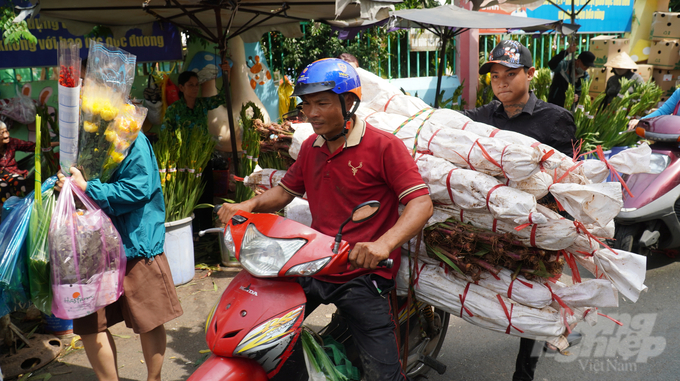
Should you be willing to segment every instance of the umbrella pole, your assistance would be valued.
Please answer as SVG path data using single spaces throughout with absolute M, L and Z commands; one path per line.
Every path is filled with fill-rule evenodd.
M 449 38 L 448 31 L 445 31 L 442 35 L 441 39 L 441 43 L 438 72 L 437 77 L 437 83 L 435 97 L 435 102 L 434 107 L 439 109 L 439 102 L 440 96 L 439 96 L 441 89 L 441 85 L 445 63 L 445 58 L 446 46 Z
M 576 94 L 576 75 L 575 71 L 576 59 L 575 51 L 572 55 L 571 76 L 572 88 L 573 86 L 575 96 L 574 97 L 576 100 L 576 96 L 580 97 L 580 94 Z M 570 20 L 572 25 L 574 25 L 576 16 L 575 11 L 575 6 L 574 1 L 576 0 L 571 0 L 571 7 Z M 576 39 L 575 38 L 576 34 L 575 32 L 571 34 L 570 42 L 570 46 L 575 46 Z M 571 111 L 574 112 L 577 102 L 573 101 L 572 104 Z
M 238 154 L 237 149 L 236 136 L 230 91 L 230 81 L 227 74 L 223 69 L 223 88 L 225 99 L 225 106 L 227 110 L 231 145 L 234 170 L 233 175 L 238 176 L 239 174 Z M 217 23 L 217 30 L 218 36 L 217 40 L 222 64 L 226 63 L 227 40 L 224 36 L 225 32 L 222 28 L 221 16 L 219 7 L 214 9 Z

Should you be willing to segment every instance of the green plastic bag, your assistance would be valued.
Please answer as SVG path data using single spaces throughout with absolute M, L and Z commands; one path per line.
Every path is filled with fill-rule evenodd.
M 51 314 L 52 295 L 50 259 L 48 241 L 48 233 L 52 215 L 56 202 L 56 196 L 52 187 L 46 191 L 42 193 L 42 204 L 37 202 L 33 204 L 28 230 L 27 245 L 28 253 L 27 258 L 30 292 L 30 296 L 31 300 L 38 309 L 47 315 Z

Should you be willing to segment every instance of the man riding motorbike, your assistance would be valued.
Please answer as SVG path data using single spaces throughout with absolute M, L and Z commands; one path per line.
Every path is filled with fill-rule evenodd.
M 400 265 L 400 247 L 419 232 L 432 214 L 433 208 L 427 187 L 424 183 L 413 160 L 401 141 L 392 134 L 376 129 L 354 115 L 361 99 L 361 86 L 358 74 L 352 66 L 339 59 L 330 58 L 316 61 L 306 67 L 299 77 L 293 95 L 303 99 L 302 110 L 316 133 L 302 144 L 297 161 L 292 165 L 279 185 L 258 196 L 238 204 L 224 204 L 218 213 L 221 221 L 226 224 L 236 211 L 259 212 L 274 212 L 281 209 L 296 197 L 302 197 L 306 193 L 313 219 L 311 227 L 325 234 L 333 236 L 355 206 L 365 201 L 376 200 L 381 201 L 381 208 L 370 224 L 357 224 L 346 227 L 342 237 L 353 247 L 349 257 L 352 269 L 344 273 L 321 277 L 302 277 L 298 280 L 307 295 L 307 315 L 320 304 L 334 303 L 344 318 L 359 350 L 365 380 L 408 380 L 402 369 L 395 331 L 397 319 L 392 314 L 389 293 L 394 287 L 394 277 Z M 377 268 L 378 262 L 388 258 L 394 259 L 393 269 Z M 400 202 L 406 206 L 401 216 L 397 213 Z

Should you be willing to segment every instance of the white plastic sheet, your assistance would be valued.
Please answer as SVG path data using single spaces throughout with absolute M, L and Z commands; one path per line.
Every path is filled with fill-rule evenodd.
M 622 197 L 621 184 L 617 182 L 610 182 L 585 185 L 575 184 L 566 184 L 558 183 L 551 186 L 550 191 L 558 202 L 564 207 L 565 211 L 577 220 L 587 224 L 595 224 L 602 227 L 606 226 L 620 211 L 623 204 Z
M 621 294 L 633 302 L 638 300 L 640 293 L 647 290 L 647 286 L 644 285 L 646 274 L 646 257 L 641 255 L 625 251 L 614 249 L 615 253 L 608 249 L 601 249 L 594 252 L 592 256 L 587 256 L 577 252 L 573 252 L 576 261 L 598 278 L 606 278 L 612 283 Z
M 429 188 L 432 199 L 437 202 L 449 205 L 454 204 L 465 210 L 489 210 L 495 218 L 503 218 L 511 220 L 518 224 L 531 223 L 541 224 L 547 222 L 546 218 L 536 211 L 536 200 L 532 195 L 504 185 L 494 178 L 478 172 L 458 168 L 446 160 L 429 155 L 419 155 L 416 162 L 420 173 Z
M 464 281 L 446 273 L 445 269 L 437 265 L 419 263 L 420 272 L 415 290 L 417 299 L 423 302 L 442 309 L 471 323 L 484 328 L 516 336 L 548 341 L 563 346 L 560 339 L 566 332 L 566 324 L 573 324 L 583 319 L 585 309 L 576 308 L 573 315 L 566 314 L 551 307 L 533 308 L 512 301 L 505 296 L 469 282 Z M 408 265 L 401 265 L 397 277 L 397 293 L 405 294 L 408 283 Z M 402 258 L 402 263 L 408 264 L 408 258 Z
M 296 161 L 302 144 L 306 139 L 315 134 L 311 123 L 298 123 L 291 126 L 295 130 L 289 150 L 289 155 Z

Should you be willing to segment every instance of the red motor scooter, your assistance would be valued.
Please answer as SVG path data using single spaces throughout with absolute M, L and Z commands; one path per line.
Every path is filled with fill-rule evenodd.
M 624 175 L 623 178 L 634 197 L 630 197 L 626 191 L 623 195 L 623 207 L 615 219 L 615 238 L 614 247 L 620 249 L 646 255 L 659 249 L 671 254 L 670 249 L 680 249 L 680 116 L 669 115 L 640 120 L 636 127 L 636 132 L 639 136 L 652 141 L 651 173 Z
M 306 298 L 301 286 L 295 281 L 295 277 L 343 273 L 348 271 L 349 243 L 342 241 L 342 229 L 348 222 L 359 223 L 372 218 L 379 210 L 380 202 L 370 201 L 355 207 L 352 215 L 342 224 L 336 237 L 328 236 L 297 222 L 272 214 L 253 214 L 241 211 L 234 215 L 225 228 L 224 242 L 244 268 L 231 282 L 209 315 L 206 324 L 206 340 L 212 355 L 190 376 L 189 381 L 284 380 L 308 380 L 300 338 L 305 312 Z M 443 374 L 447 367 L 436 359 L 445 337 L 449 319 L 448 313 L 421 303 L 415 303 L 406 311 L 404 299 L 399 303 L 400 337 L 405 341 L 409 325 L 408 339 L 409 355 L 406 369 L 409 376 L 423 374 L 432 368 Z M 348 358 L 359 368 L 358 354 L 340 314 L 336 312 L 331 323 L 321 331 L 325 334 L 329 334 L 345 345 Z M 389 259 L 379 265 L 392 267 Z

